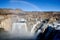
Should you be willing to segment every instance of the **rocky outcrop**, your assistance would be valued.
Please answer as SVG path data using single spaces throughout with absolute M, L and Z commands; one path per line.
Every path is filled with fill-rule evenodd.
M 11 26 L 13 22 L 16 22 L 20 19 L 18 18 L 23 18 L 27 20 L 26 25 L 27 23 L 27 27 L 29 30 L 30 31 L 32 27 L 32 25 L 36 24 L 37 21 L 40 21 L 46 19 L 50 19 L 52 23 L 56 18 L 59 19 L 60 17 L 60 12 L 37 12 L 31 11 L 33 12 L 27 12 L 19 9 L 13 10 L 15 9 L 0 9 L 0 27 L 5 28 L 5 30 L 11 30 L 9 29 L 13 26 Z

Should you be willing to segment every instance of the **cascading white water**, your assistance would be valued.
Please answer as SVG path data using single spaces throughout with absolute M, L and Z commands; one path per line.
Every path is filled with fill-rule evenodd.
M 21 32 L 26 32 L 25 27 L 26 26 L 25 23 L 13 23 L 12 28 L 12 32 L 20 33 Z
M 17 36 L 15 35 L 23 37 L 21 36 L 25 37 L 23 36 L 28 36 L 28 37 L 32 36 L 32 33 L 28 31 L 27 24 L 26 25 L 26 20 L 25 20 L 22 18 L 20 18 L 18 22 L 13 22 L 12 25 L 12 31 L 13 35 Z

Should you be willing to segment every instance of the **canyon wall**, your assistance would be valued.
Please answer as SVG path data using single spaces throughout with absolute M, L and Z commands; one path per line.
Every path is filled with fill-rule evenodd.
M 32 11 L 34 12 L 30 12 L 19 10 L 7 9 L 0 9 L 0 28 L 3 28 L 7 31 L 12 30 L 12 25 L 13 23 L 17 23 L 20 22 L 20 19 L 23 18 L 27 21 L 25 22 L 27 25 L 28 31 L 32 31 L 31 30 L 33 26 L 33 25 L 37 23 L 37 21 L 41 21 L 45 19 L 47 19 L 51 20 L 51 22 L 57 21 L 55 20 L 60 18 L 60 12 L 36 12 Z

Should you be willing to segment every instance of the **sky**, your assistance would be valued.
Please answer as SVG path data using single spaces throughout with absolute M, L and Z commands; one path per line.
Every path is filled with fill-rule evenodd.
M 0 0 L 0 8 L 8 8 L 17 9 L 15 8 L 21 9 L 25 11 L 60 11 L 60 0 Z

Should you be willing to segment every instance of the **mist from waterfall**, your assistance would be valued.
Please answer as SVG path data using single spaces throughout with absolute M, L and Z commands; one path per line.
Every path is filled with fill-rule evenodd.
M 33 35 L 29 30 L 28 32 L 28 30 L 26 22 L 25 23 L 26 20 L 22 18 L 20 18 L 18 22 L 13 22 L 12 24 L 12 28 L 10 32 L 11 33 L 10 36 L 12 38 L 17 37 L 21 37 L 19 38 L 23 37 L 21 38 L 26 37 L 30 38 L 31 37 L 32 39 Z

